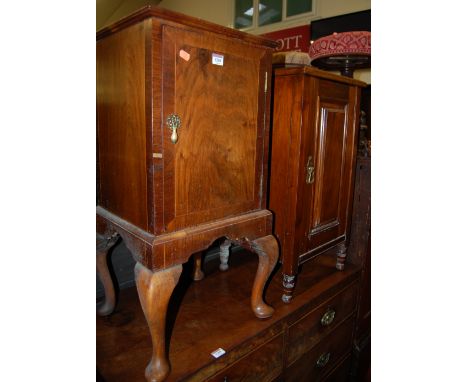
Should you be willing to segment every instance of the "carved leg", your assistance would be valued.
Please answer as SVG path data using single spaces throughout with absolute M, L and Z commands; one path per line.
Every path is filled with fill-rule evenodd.
M 115 295 L 115 291 L 111 276 L 107 264 L 107 254 L 109 251 L 115 244 L 118 240 L 118 235 L 115 234 L 109 237 L 106 237 L 98 235 L 96 242 L 96 267 L 99 278 L 104 288 L 105 298 L 103 302 L 97 305 L 97 315 L 104 316 L 111 314 L 115 307 L 116 298 Z
M 251 242 L 251 249 L 256 252 L 259 258 L 259 262 L 252 290 L 251 301 L 251 306 L 254 313 L 258 318 L 267 318 L 273 315 L 274 309 L 266 304 L 263 299 L 263 293 L 266 282 L 277 262 L 279 253 L 278 245 L 276 239 L 271 234 Z
M 194 259 L 194 267 L 192 277 L 194 281 L 199 281 L 203 279 L 205 275 L 201 268 L 202 262 L 202 252 L 198 252 L 193 255 Z
M 285 303 L 290 303 L 295 285 L 296 277 L 296 275 L 288 275 L 283 273 L 283 290 L 282 301 Z
M 135 278 L 138 292 L 142 308 L 146 318 L 150 331 L 153 345 L 152 356 L 151 360 L 146 369 L 145 375 L 148 382 L 156 382 L 163 381 L 168 375 L 170 371 L 170 367 L 165 348 L 165 336 L 166 314 L 169 300 L 182 272 L 182 265 L 177 265 L 173 267 L 153 273 L 153 272 L 137 262 L 135 266 Z
M 229 240 L 225 240 L 220 246 L 220 261 L 219 270 L 222 271 L 227 271 L 229 267 L 228 263 L 229 257 L 229 249 L 231 245 L 231 243 Z
M 336 269 L 341 271 L 344 270 L 345 263 L 347 252 L 347 248 L 346 243 L 341 243 L 336 247 L 338 248 L 337 255 Z

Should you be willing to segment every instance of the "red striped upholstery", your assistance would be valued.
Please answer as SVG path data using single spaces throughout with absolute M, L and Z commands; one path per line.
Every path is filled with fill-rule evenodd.
M 367 31 L 351 31 L 353 32 L 334 33 L 331 35 L 320 38 L 314 41 L 309 48 L 309 55 L 312 61 L 319 58 L 342 55 L 359 55 L 361 56 L 366 55 L 371 56 L 371 33 Z

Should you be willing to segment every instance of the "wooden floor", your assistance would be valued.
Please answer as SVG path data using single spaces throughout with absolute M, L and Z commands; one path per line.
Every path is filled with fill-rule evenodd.
M 179 381 L 215 360 L 210 353 L 220 347 L 228 352 L 248 339 L 255 337 L 258 333 L 267 330 L 312 299 L 324 299 L 329 296 L 324 291 L 357 273 L 358 269 L 350 264 L 343 272 L 337 272 L 334 267 L 335 258 L 323 255 L 305 264 L 299 277 L 294 299 L 288 306 L 281 301 L 281 273 L 277 268 L 275 275 L 267 287 L 265 300 L 276 309 L 273 317 L 266 320 L 259 320 L 253 314 L 250 308 L 250 293 L 256 270 L 257 260 L 255 255 L 242 251 L 230 256 L 230 269 L 226 272 L 217 271 L 218 261 L 214 261 L 205 265 L 206 278 L 196 283 L 190 279 L 191 263 L 186 264 L 179 283 L 169 304 L 166 338 L 171 338 L 167 342 L 169 349 L 169 357 L 172 369 L 167 381 Z M 144 381 L 144 370 L 150 358 L 151 352 L 151 340 L 135 288 L 129 288 L 120 293 L 116 311 L 109 317 L 98 317 L 96 322 L 97 380 L 109 382 L 118 381 Z

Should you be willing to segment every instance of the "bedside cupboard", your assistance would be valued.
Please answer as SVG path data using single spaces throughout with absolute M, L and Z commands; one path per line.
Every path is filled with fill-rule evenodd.
M 359 117 L 360 93 L 361 87 L 367 86 L 363 82 L 309 67 L 275 68 L 274 79 L 271 168 L 269 207 L 274 213 L 274 232 L 280 244 L 281 259 L 283 266 L 283 284 L 284 288 L 283 301 L 287 303 L 291 300 L 300 264 L 329 249 L 334 247 L 337 255 L 336 269 L 343 270 L 349 238 Z
M 225 238 L 256 253 L 259 259 L 257 274 L 253 282 L 250 304 L 255 315 L 260 318 L 271 317 L 274 309 L 265 303 L 262 296 L 265 283 L 278 259 L 278 245 L 272 233 L 272 215 L 266 208 L 266 188 L 268 171 L 271 59 L 275 42 L 156 7 L 149 6 L 97 32 L 97 122 L 99 198 L 97 207 L 98 255 L 98 272 L 105 283 L 108 302 L 99 313 L 107 314 L 113 310 L 113 294 L 104 259 L 117 237 L 121 237 L 136 260 L 135 278 L 141 304 L 148 323 L 153 343 L 152 358 L 146 370 L 147 381 L 163 381 L 170 371 L 165 340 L 165 325 L 167 305 L 181 274 L 182 266 L 192 254 L 208 248 L 216 239 Z

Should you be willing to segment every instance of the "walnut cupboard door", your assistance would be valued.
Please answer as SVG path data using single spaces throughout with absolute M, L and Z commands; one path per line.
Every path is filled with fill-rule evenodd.
M 270 73 L 266 68 L 266 52 L 264 48 L 248 45 L 240 41 L 229 40 L 213 33 L 195 31 L 167 25 L 162 25 L 162 82 L 163 92 L 162 123 L 164 180 L 164 227 L 166 231 L 179 230 L 189 225 L 195 225 L 219 218 L 259 209 L 262 203 L 263 157 L 265 130 L 264 118 L 266 98 L 266 88 Z M 167 119 L 177 115 L 181 124 L 176 133 L 167 126 Z

